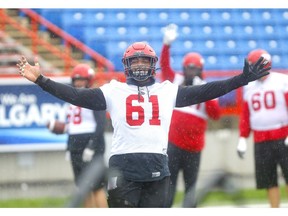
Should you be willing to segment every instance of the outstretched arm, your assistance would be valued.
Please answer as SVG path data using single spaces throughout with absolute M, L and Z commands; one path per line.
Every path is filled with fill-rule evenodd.
M 167 45 L 163 44 L 163 45 L 160 58 L 161 74 L 162 79 L 163 81 L 168 80 L 172 82 L 174 81 L 175 75 L 175 70 L 174 72 L 170 65 L 170 47 Z
M 173 24 L 170 24 L 164 28 L 163 45 L 160 57 L 161 76 L 163 81 L 168 80 L 172 82 L 174 81 L 175 73 L 175 71 L 171 68 L 170 63 L 170 49 L 171 45 L 173 42 L 178 36 L 178 34 L 177 29 L 178 29 L 177 25 Z
M 35 61 L 35 67 L 29 64 L 24 56 L 22 56 L 17 65 L 19 69 L 19 73 L 28 80 L 37 84 L 45 91 L 46 91 L 58 98 L 72 104 L 86 108 L 94 110 L 106 110 L 106 102 L 103 94 L 100 88 L 89 89 L 83 88 L 75 88 L 69 85 L 56 82 L 42 75 L 40 71 L 40 66 L 36 58 Z
M 271 67 L 265 68 L 267 62 L 263 61 L 264 57 L 260 57 L 255 65 L 249 64 L 246 58 L 242 74 L 235 76 L 226 80 L 217 81 L 206 83 L 208 84 L 192 86 L 180 87 L 179 88 L 176 101 L 176 106 L 181 107 L 201 103 L 221 96 L 231 91 L 247 84 L 269 74 Z

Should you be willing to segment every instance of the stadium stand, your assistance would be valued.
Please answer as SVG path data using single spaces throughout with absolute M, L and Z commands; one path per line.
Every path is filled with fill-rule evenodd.
M 163 27 L 170 23 L 174 23 L 178 25 L 180 34 L 177 42 L 173 47 L 173 51 L 174 59 L 178 59 L 172 66 L 177 70 L 181 70 L 181 62 L 178 62 L 186 52 L 194 50 L 203 53 L 206 61 L 206 70 L 229 70 L 240 69 L 243 63 L 241 59 L 252 49 L 259 47 L 269 50 L 272 54 L 275 67 L 282 69 L 287 68 L 287 47 L 286 42 L 288 34 L 288 9 L 63 9 L 60 13 L 58 9 L 37 9 L 37 12 L 46 18 L 91 47 L 101 54 L 113 61 L 117 71 L 122 71 L 122 64 L 118 63 L 117 57 L 123 50 L 123 44 L 128 44 L 135 40 L 146 41 L 155 47 L 157 54 L 161 51 L 162 34 L 161 31 Z
M 147 41 L 155 50 L 160 55 L 162 46 L 163 28 L 170 23 L 175 23 L 179 28 L 179 36 L 173 44 L 171 51 L 171 66 L 177 71 L 182 71 L 182 60 L 184 55 L 188 52 L 195 51 L 201 53 L 205 60 L 205 66 L 204 71 L 207 76 L 206 80 L 210 81 L 224 78 L 241 71 L 243 65 L 243 61 L 247 54 L 251 49 L 262 48 L 268 50 L 272 55 L 273 69 L 287 73 L 288 63 L 287 43 L 288 35 L 288 9 L 251 9 L 247 8 L 239 9 L 189 9 L 185 8 L 175 9 L 160 8 L 156 9 L 141 9 L 137 8 L 133 9 L 82 9 L 34 9 L 35 12 L 76 38 L 87 46 L 112 62 L 117 73 L 123 71 L 123 66 L 121 60 L 124 51 L 130 43 L 137 41 Z M 234 92 L 220 98 L 222 104 L 230 104 L 234 102 L 237 94 Z M 82 61 L 91 61 L 92 56 L 88 53 L 84 53 Z M 40 26 L 41 30 L 45 31 L 45 26 Z M 157 67 L 161 70 L 158 62 Z M 24 12 L 21 16 L 25 16 Z

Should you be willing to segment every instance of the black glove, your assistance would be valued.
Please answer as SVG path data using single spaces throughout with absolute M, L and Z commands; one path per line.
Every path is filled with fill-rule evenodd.
M 254 81 L 269 74 L 269 72 L 268 72 L 271 68 L 272 67 L 263 68 L 267 65 L 268 61 L 263 61 L 264 57 L 260 57 L 256 63 L 257 64 L 249 64 L 247 58 L 245 58 L 243 72 L 241 75 L 245 84 L 247 84 L 252 81 Z

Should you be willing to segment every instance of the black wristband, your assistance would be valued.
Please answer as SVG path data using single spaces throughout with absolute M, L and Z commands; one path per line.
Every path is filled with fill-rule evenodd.
M 45 78 L 42 74 L 36 79 L 35 84 L 41 85 L 39 84 L 44 83 L 49 79 L 46 77 Z

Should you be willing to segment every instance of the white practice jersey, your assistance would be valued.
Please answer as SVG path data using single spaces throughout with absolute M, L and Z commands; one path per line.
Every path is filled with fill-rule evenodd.
M 139 87 L 140 94 L 138 94 L 138 87 L 134 85 L 126 85 L 128 84 L 112 80 L 111 82 L 100 87 L 103 92 L 107 106 L 107 110 L 110 114 L 114 131 L 110 156 L 117 154 L 136 153 L 152 153 L 167 154 L 168 134 L 172 113 L 175 106 L 178 86 L 173 84 L 170 81 L 166 81 L 162 83 L 156 83 L 150 86 Z
M 270 72 L 270 75 L 263 81 L 258 80 L 254 82 L 250 82 L 247 86 L 244 87 L 244 99 L 248 104 L 250 112 L 250 121 L 251 129 L 256 130 L 266 130 L 277 129 L 283 126 L 288 126 L 288 118 L 287 107 L 285 97 L 285 93 L 288 94 L 288 76 L 286 75 L 275 72 Z
M 72 105 L 69 106 L 68 115 L 68 134 L 72 135 L 79 134 L 90 133 L 94 133 L 96 129 L 97 124 L 94 117 L 93 110 L 88 109 Z

